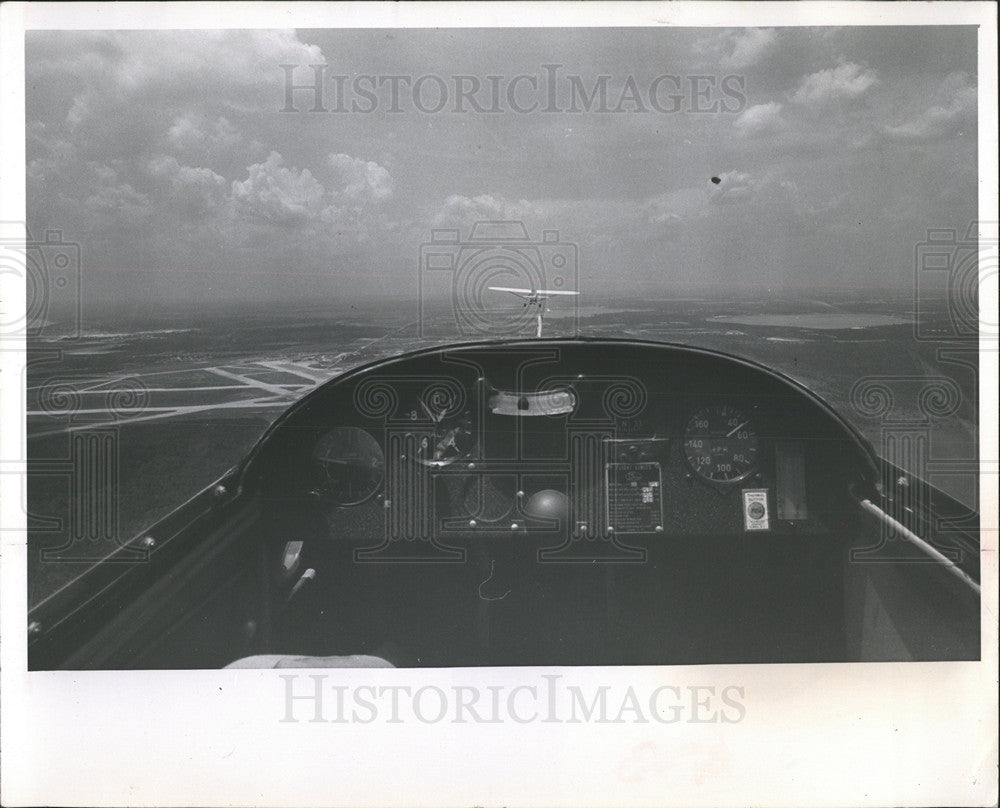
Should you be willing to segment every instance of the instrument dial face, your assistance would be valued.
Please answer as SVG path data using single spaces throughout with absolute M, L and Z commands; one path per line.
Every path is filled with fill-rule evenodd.
M 374 437 L 363 429 L 352 427 L 341 427 L 328 431 L 317 444 L 313 451 L 313 458 L 321 467 L 324 477 L 324 495 L 335 504 L 342 506 L 356 505 L 366 500 L 375 493 L 381 484 L 384 472 L 384 457 L 381 447 Z
M 735 407 L 723 404 L 704 408 L 695 413 L 688 422 L 684 436 L 684 449 L 687 460 L 695 474 L 704 479 L 716 483 L 735 483 L 752 474 L 757 467 L 758 442 L 755 428 L 749 417 Z
M 461 402 L 461 393 L 442 386 L 420 399 L 419 405 L 425 416 L 433 425 L 433 434 L 422 437 L 416 453 L 416 461 L 423 465 L 433 467 L 444 467 L 469 456 L 473 449 L 475 441 L 472 430 L 471 414 L 467 411 L 463 413 L 458 406 Z M 415 419 L 418 411 L 413 409 Z
M 423 465 L 434 467 L 442 467 L 450 465 L 456 461 L 467 458 L 472 450 L 474 443 L 474 439 L 468 423 L 460 423 L 445 427 L 437 426 L 432 437 L 428 436 L 422 439 L 418 449 L 416 461 Z

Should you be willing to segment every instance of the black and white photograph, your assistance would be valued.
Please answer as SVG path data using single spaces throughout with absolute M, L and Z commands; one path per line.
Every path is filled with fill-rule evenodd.
M 2 272 L 4 805 L 57 804 L 883 805 L 996 804 L 997 427 L 996 7 L 986 3 L 700 4 L 179 4 L 175 9 L 99 4 L 5 6 Z

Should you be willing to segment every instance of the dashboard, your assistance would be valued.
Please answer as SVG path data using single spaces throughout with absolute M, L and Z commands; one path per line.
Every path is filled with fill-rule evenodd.
M 345 374 L 306 397 L 269 430 L 246 465 L 241 488 L 261 504 L 270 567 L 282 569 L 272 599 L 284 605 L 275 634 L 298 653 L 368 653 L 402 665 L 650 664 L 740 661 L 832 660 L 845 658 L 845 567 L 851 542 L 860 534 L 857 494 L 872 490 L 877 478 L 871 453 L 851 429 L 808 391 L 765 368 L 717 353 L 678 346 L 610 340 L 556 340 L 461 346 L 415 353 Z
M 627 555 L 628 537 L 809 533 L 838 520 L 848 488 L 874 482 L 871 458 L 850 428 L 803 389 L 763 368 L 708 352 L 666 346 L 572 341 L 481 346 L 426 352 L 337 380 L 302 403 L 271 432 L 254 464 L 266 496 L 276 500 L 307 501 L 324 516 L 331 539 L 374 542 L 392 554 L 391 546 L 462 547 L 474 536 L 498 533 L 547 536 L 563 546 L 583 540 L 600 542 Z

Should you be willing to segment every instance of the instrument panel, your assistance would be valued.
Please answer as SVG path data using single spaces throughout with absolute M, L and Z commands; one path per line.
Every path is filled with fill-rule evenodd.
M 361 506 L 378 494 L 385 501 L 386 466 L 398 477 L 409 464 L 424 468 L 428 479 L 461 486 L 460 494 L 434 510 L 451 518 L 468 518 L 471 527 L 487 527 L 507 518 L 516 529 L 531 530 L 534 520 L 560 516 L 569 519 L 579 508 L 571 507 L 571 497 L 603 500 L 602 526 L 588 526 L 594 519 L 577 519 L 576 527 L 604 533 L 663 533 L 667 522 L 663 515 L 663 489 L 682 480 L 690 490 L 697 484 L 720 495 L 748 481 L 774 481 L 772 436 L 765 434 L 763 451 L 757 425 L 759 405 L 728 400 L 696 401 L 675 412 L 649 412 L 640 417 L 591 424 L 591 429 L 567 430 L 569 417 L 586 397 L 571 390 L 527 394 L 489 390 L 486 410 L 478 413 L 474 406 L 446 413 L 416 403 L 424 417 L 417 416 L 393 431 L 396 445 L 402 440 L 411 450 L 384 454 L 390 441 L 385 428 L 335 427 L 319 437 L 311 457 L 321 473 L 315 491 L 328 504 L 340 509 Z M 576 443 L 589 438 L 594 449 L 586 458 L 575 457 L 570 435 Z M 563 508 L 550 505 L 557 499 Z
M 835 514 L 846 486 L 829 487 L 830 479 L 857 479 L 867 460 L 857 437 L 836 417 L 801 389 L 770 372 L 708 352 L 664 346 L 568 343 L 554 350 L 551 344 L 519 344 L 514 351 L 496 346 L 434 352 L 331 383 L 305 401 L 266 443 L 270 448 L 268 484 L 291 495 L 305 491 L 324 508 L 330 525 L 349 524 L 352 537 L 373 542 L 426 540 L 460 544 L 474 534 L 541 535 L 562 543 L 588 539 L 622 544 L 627 536 L 736 535 L 810 531 Z M 854 464 L 854 474 L 844 476 L 845 463 Z

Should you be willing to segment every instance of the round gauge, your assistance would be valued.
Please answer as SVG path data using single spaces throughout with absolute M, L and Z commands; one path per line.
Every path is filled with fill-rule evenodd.
M 749 418 L 741 411 L 729 405 L 715 405 L 696 412 L 686 426 L 684 437 L 684 449 L 687 460 L 694 472 L 703 479 L 718 483 L 732 483 L 744 479 L 756 469 L 757 463 L 758 443 L 755 429 Z
M 315 446 L 312 456 L 322 469 L 324 476 L 323 493 L 328 499 L 341 506 L 356 505 L 368 499 L 381 485 L 384 472 L 384 457 L 381 447 L 374 437 L 364 430 L 356 427 L 340 427 L 327 432 Z
M 475 444 L 472 428 L 472 420 L 469 412 L 458 414 L 452 406 L 457 398 L 448 398 L 446 394 L 428 399 L 421 398 L 420 405 L 424 413 L 433 425 L 433 432 L 421 438 L 416 454 L 416 460 L 423 465 L 435 467 L 444 467 L 469 456 Z
M 425 466 L 442 467 L 469 456 L 474 444 L 474 440 L 470 423 L 466 418 L 455 423 L 449 424 L 436 424 L 432 435 L 425 436 L 421 439 L 417 452 L 417 461 Z

